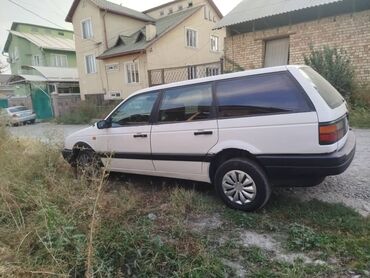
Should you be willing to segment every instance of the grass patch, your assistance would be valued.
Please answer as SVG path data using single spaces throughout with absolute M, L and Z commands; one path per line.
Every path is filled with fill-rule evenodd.
M 341 205 L 330 205 L 317 201 L 303 202 L 275 195 L 265 209 L 256 213 L 237 212 L 226 208 L 204 185 L 199 185 L 199 190 L 192 189 L 190 184 L 171 180 L 140 177 L 122 179 L 113 175 L 107 180 L 104 176 L 91 180 L 75 178 L 69 166 L 62 159 L 58 148 L 38 142 L 13 139 L 0 127 L 0 174 L 2 178 L 0 184 L 0 276 L 12 277 L 59 274 L 71 277 L 81 277 L 93 273 L 98 277 L 232 277 L 237 272 L 223 262 L 224 258 L 239 263 L 251 277 L 315 277 L 342 274 L 344 268 L 359 271 L 370 269 L 370 220 Z M 255 247 L 246 248 L 238 244 L 238 231 L 245 229 L 265 233 L 276 233 L 285 235 L 282 245 L 287 252 L 295 251 L 307 254 L 319 252 L 321 258 L 336 257 L 339 265 L 332 268 L 308 264 L 298 261 L 291 264 L 277 261 L 269 252 Z M 221 226 L 210 229 L 206 225 L 200 230 L 192 229 L 190 224 L 192 220 L 212 219 L 216 215 L 222 222 Z

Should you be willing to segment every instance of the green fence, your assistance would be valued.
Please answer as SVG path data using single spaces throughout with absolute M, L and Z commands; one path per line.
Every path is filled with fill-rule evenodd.
M 32 91 L 31 98 L 32 96 L 32 101 L 33 109 L 36 113 L 37 119 L 49 119 L 53 117 L 50 95 L 47 94 L 40 89 L 35 89 L 37 90 Z
M 6 99 L 0 99 L 0 108 L 8 108 L 8 100 Z

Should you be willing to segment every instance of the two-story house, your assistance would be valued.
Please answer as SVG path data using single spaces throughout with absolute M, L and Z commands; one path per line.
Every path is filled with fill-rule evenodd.
M 52 105 L 51 92 L 57 92 L 63 94 L 79 94 L 78 73 L 77 74 L 74 35 L 72 31 L 25 23 L 14 22 L 9 31 L 8 37 L 2 53 L 6 56 L 13 76 L 7 82 L 13 86 L 15 96 L 11 103 L 15 104 L 22 103 L 32 103 L 33 108 L 40 119 L 53 117 L 54 113 Z
M 222 15 L 212 0 L 176 0 L 143 12 L 136 11 L 104 0 L 75 0 L 66 18 L 67 22 L 73 23 L 75 35 L 77 62 L 79 72 L 81 93 L 82 99 L 121 99 L 126 97 L 136 90 L 153 85 L 217 74 L 221 73 L 220 60 L 223 54 L 223 42 L 225 35 L 225 30 L 212 30 L 214 24 L 221 19 Z

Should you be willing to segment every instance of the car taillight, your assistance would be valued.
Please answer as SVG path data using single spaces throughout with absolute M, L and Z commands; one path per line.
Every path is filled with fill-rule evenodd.
M 343 138 L 346 134 L 349 128 L 348 124 L 348 120 L 346 116 L 333 123 L 325 124 L 320 124 L 319 129 L 319 140 L 321 145 L 328 145 L 333 144 L 337 142 Z

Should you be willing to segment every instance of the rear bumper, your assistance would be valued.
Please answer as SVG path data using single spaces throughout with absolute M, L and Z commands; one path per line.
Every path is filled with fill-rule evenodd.
M 269 177 L 277 178 L 286 177 L 299 177 L 303 176 L 316 177 L 322 177 L 341 174 L 349 167 L 355 155 L 356 145 L 356 140 L 353 132 L 349 130 L 348 138 L 346 143 L 343 148 L 333 153 L 328 154 L 300 155 L 262 155 L 257 157 L 260 163 L 264 166 Z

